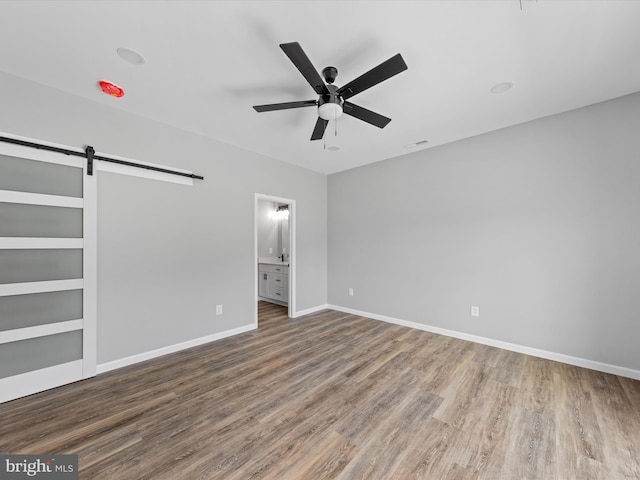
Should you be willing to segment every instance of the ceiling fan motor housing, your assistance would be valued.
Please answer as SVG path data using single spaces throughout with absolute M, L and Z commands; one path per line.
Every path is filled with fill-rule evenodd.
M 333 84 L 337 76 L 338 72 L 337 68 L 332 66 L 326 66 L 322 71 L 323 76 L 327 84 Z
M 320 95 L 318 102 L 318 115 L 325 120 L 334 120 L 343 114 L 343 104 L 344 102 L 342 98 L 337 92 L 338 88 L 331 84 L 325 85 L 329 91 L 329 94 Z M 336 68 L 332 67 L 328 67 L 323 72 L 323 73 L 329 68 Z

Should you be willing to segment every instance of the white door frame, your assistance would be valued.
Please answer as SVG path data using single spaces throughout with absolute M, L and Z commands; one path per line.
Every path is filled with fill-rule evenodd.
M 289 205 L 289 286 L 288 317 L 293 318 L 297 309 L 295 307 L 296 303 L 296 269 L 297 265 L 296 260 L 296 200 L 259 193 L 255 193 L 254 206 L 254 286 L 254 299 L 258 299 L 258 213 L 259 215 L 258 204 L 260 200 L 281 203 Z M 255 310 L 254 319 L 255 327 L 258 328 L 258 317 L 257 302 L 255 302 Z

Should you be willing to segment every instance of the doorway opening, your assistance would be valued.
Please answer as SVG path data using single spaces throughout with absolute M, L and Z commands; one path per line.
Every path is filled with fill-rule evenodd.
M 295 312 L 296 294 L 296 202 L 292 199 L 256 193 L 254 209 L 254 266 L 255 270 L 254 279 L 256 305 L 255 314 L 255 324 L 258 328 L 259 312 L 278 310 L 282 312 L 286 309 L 286 316 L 292 318 Z M 272 309 L 258 308 L 258 302 L 264 307 L 266 303 L 274 305 Z

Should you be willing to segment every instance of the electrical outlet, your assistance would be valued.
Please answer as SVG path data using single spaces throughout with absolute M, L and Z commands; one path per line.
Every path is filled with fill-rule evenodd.
M 223 312 L 223 306 L 221 305 L 216 305 L 216 315 L 221 315 Z
M 269 249 L 269 254 L 273 254 L 273 249 L 271 246 Z
M 480 315 L 479 310 L 479 306 L 471 306 L 471 316 L 475 317 L 479 317 Z
M 282 251 L 283 254 L 286 254 L 287 253 L 287 249 L 285 248 L 283 248 Z
M 349 296 L 354 296 L 354 292 L 353 288 L 349 288 L 348 292 Z

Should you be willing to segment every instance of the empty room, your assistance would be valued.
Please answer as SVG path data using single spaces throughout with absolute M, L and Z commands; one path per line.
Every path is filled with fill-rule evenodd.
M 636 0 L 248 1 L 0 1 L 0 479 L 335 480 L 640 480 L 640 3 Z

